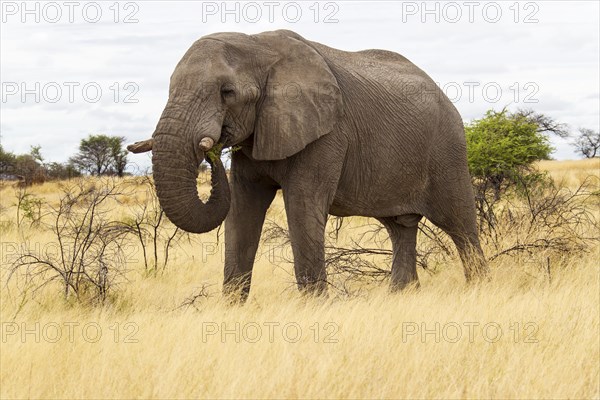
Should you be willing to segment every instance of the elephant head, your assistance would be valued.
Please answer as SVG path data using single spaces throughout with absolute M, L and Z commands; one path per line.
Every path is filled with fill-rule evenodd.
M 132 152 L 153 150 L 153 174 L 160 203 L 169 219 L 177 226 L 189 232 L 200 233 L 210 231 L 222 223 L 229 211 L 230 195 L 226 173 L 218 155 L 206 154 L 213 146 L 226 147 L 244 143 L 252 145 L 251 158 L 258 160 L 281 160 L 298 152 L 311 142 L 328 133 L 332 130 L 342 110 L 342 100 L 338 84 L 325 59 L 304 39 L 290 31 L 278 31 L 252 35 L 223 33 L 206 36 L 195 42 L 182 58 L 171 77 L 168 101 L 151 139 L 129 147 Z M 205 158 L 211 166 L 211 196 L 205 204 L 198 197 L 196 181 L 199 165 Z

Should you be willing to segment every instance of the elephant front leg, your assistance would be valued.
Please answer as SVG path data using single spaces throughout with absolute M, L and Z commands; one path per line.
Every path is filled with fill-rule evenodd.
M 267 210 L 273 199 L 277 188 L 249 182 L 232 177 L 232 198 L 230 210 L 225 222 L 225 251 L 224 284 L 223 290 L 224 294 L 239 299 L 243 302 L 247 299 L 250 289 L 253 265 L 260 238 L 262 228 Z
M 318 295 L 325 294 L 327 290 L 327 278 L 324 258 L 324 236 L 328 207 L 324 199 L 311 199 L 304 193 L 292 190 L 286 193 L 284 188 L 284 199 L 289 228 L 289 232 L 293 253 L 295 274 L 298 287 L 302 292 Z
M 393 254 L 391 274 L 391 291 L 401 290 L 410 286 L 419 287 L 419 282 L 416 267 L 416 241 L 419 222 L 422 216 L 414 214 L 410 214 L 397 217 L 379 219 L 388 231 L 392 244 Z

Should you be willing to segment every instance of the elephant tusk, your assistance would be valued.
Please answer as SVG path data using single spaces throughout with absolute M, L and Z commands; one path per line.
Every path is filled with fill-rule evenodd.
M 151 151 L 153 147 L 153 139 L 149 139 L 142 141 L 136 142 L 127 146 L 127 150 L 133 153 L 141 153 Z
M 205 152 L 209 151 L 213 146 L 214 145 L 214 141 L 213 139 L 209 137 L 205 137 L 200 141 L 199 146 L 202 151 Z

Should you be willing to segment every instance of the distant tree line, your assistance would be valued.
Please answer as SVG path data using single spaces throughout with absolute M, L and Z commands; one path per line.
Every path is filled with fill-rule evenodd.
M 109 136 L 100 134 L 98 135 L 91 135 L 81 140 L 78 152 L 65 163 L 53 162 L 46 162 L 42 154 L 41 146 L 31 146 L 29 153 L 25 154 L 15 154 L 5 150 L 0 143 L 0 180 L 17 180 L 26 185 L 52 180 L 63 180 L 81 176 L 85 174 L 99 176 L 103 175 L 124 176 L 127 163 L 127 152 L 124 148 L 125 137 Z

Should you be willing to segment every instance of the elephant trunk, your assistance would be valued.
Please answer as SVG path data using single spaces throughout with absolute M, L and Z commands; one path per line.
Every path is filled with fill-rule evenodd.
M 190 139 L 190 135 L 184 135 L 186 123 L 162 117 L 153 136 L 153 155 L 152 159 L 154 180 L 159 201 L 167 217 L 177 226 L 186 231 L 194 233 L 203 233 L 213 230 L 223 222 L 229 210 L 230 204 L 230 191 L 224 166 L 218 156 L 206 158 L 211 167 L 211 192 L 208 201 L 204 204 L 198 197 L 197 185 L 198 167 L 205 155 L 206 147 L 199 144 L 200 140 Z

